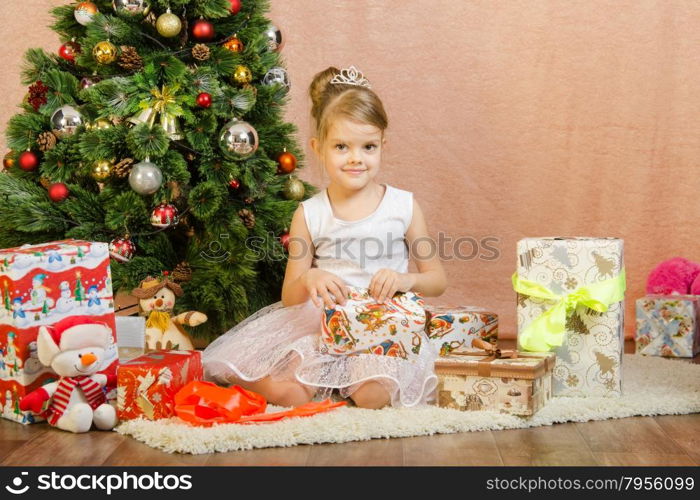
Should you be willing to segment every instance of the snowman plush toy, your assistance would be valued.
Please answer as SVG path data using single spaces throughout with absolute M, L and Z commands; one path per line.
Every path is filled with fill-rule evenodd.
M 20 409 L 24 411 L 29 410 L 46 418 L 50 424 L 61 429 L 77 433 L 87 432 L 94 422 L 96 428 L 102 430 L 112 430 L 118 422 L 115 408 L 106 402 L 104 387 L 115 383 L 116 376 L 97 373 L 101 368 L 111 336 L 111 331 L 108 326 L 87 316 L 78 316 L 64 319 L 50 327 L 41 327 L 37 339 L 37 353 L 41 363 L 52 368 L 60 377 L 59 381 L 47 384 L 23 397 L 20 401 Z

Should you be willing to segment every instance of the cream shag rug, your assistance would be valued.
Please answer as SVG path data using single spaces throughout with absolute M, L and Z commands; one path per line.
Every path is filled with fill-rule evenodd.
M 623 396 L 619 398 L 587 398 L 559 397 L 552 400 L 532 418 L 523 418 L 489 411 L 467 412 L 431 407 L 400 409 L 367 410 L 353 407 L 344 407 L 310 417 L 288 419 L 274 423 L 254 425 L 225 424 L 206 428 L 189 426 L 177 418 L 155 421 L 141 419 L 123 422 L 116 430 L 163 451 L 196 454 L 319 443 L 338 443 L 379 438 L 402 437 L 475 431 L 526 428 L 560 423 L 667 414 L 684 414 L 700 412 L 700 366 L 678 360 L 630 355 L 623 355 Z M 270 407 L 270 411 L 279 411 L 277 407 Z

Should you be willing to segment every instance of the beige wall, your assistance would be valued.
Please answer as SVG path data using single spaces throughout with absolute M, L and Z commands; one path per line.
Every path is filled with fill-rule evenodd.
M 604 235 L 625 238 L 628 278 L 627 331 L 633 330 L 633 300 L 642 294 L 646 275 L 655 262 L 675 255 L 700 260 L 697 189 L 700 153 L 700 5 L 695 0 L 434 0 L 430 2 L 411 0 L 274 0 L 271 16 L 287 36 L 284 53 L 293 85 L 286 117 L 300 126 L 300 141 L 307 142 L 309 127 L 306 87 L 314 73 L 328 65 L 356 65 L 363 70 L 385 102 L 390 117 L 389 150 L 381 176 L 384 182 L 413 191 L 424 209 L 432 233 L 480 238 L 490 236 L 499 238 L 500 258 L 496 260 L 447 261 L 451 288 L 439 301 L 480 304 L 501 314 L 503 335 L 514 332 L 514 297 L 509 280 L 515 264 L 515 243 L 520 237 L 542 235 Z M 47 29 L 49 8 L 64 0 L 26 0 L 0 3 L 2 51 L 0 88 L 7 104 L 0 111 L 0 127 L 5 124 L 26 91 L 19 83 L 20 56 L 26 48 L 36 46 L 57 50 L 57 37 Z M 304 178 L 320 183 L 317 165 L 310 160 Z M 29 23 L 19 14 L 20 10 L 33 13 Z

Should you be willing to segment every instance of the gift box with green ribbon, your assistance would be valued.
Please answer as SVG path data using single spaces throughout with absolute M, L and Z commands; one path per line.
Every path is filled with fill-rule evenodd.
M 624 306 L 625 276 L 622 240 L 614 238 L 526 238 L 518 242 L 518 263 L 516 272 L 513 276 L 513 285 L 517 295 L 518 346 L 523 351 L 555 351 L 557 360 L 553 375 L 554 394 L 572 396 L 619 396 L 621 392 L 621 366 L 624 341 Z

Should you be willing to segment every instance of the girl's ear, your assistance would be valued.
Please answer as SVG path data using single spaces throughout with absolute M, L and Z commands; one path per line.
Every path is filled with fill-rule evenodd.
M 316 137 L 312 137 L 310 140 L 310 146 L 312 149 L 316 154 L 316 155 L 320 156 L 319 147 L 319 143 Z

